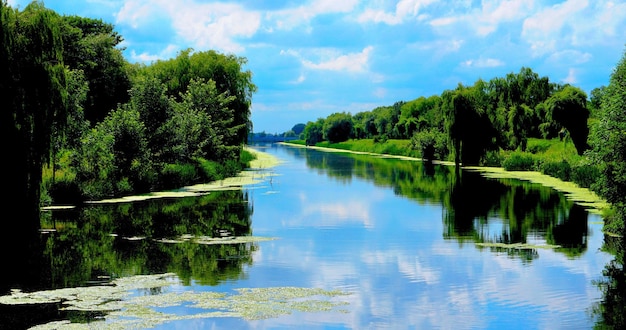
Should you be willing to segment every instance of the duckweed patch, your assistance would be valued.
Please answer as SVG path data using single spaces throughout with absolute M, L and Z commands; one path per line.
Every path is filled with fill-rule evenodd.
M 565 181 L 534 171 L 507 171 L 501 168 L 487 167 L 464 167 L 466 169 L 480 172 L 485 177 L 497 179 L 515 179 L 528 181 L 552 188 L 565 194 L 567 198 L 580 205 L 589 209 L 590 213 L 601 214 L 603 209 L 608 208 L 608 203 L 589 189 L 580 187 L 574 183 Z
M 175 239 L 155 239 L 156 242 L 173 244 L 190 242 L 192 243 L 208 245 L 229 244 L 241 244 L 258 242 L 265 241 L 275 240 L 276 238 L 271 237 L 253 236 L 235 236 L 217 237 L 217 238 L 206 236 L 196 236 L 184 235 L 180 237 Z
M 508 249 L 526 250 L 545 249 L 557 249 L 561 247 L 560 245 L 553 245 L 547 244 L 541 245 L 537 245 L 521 243 L 474 243 L 478 246 L 483 247 L 488 247 Z
M 179 284 L 175 274 L 169 274 L 135 276 L 115 279 L 108 285 L 60 289 L 25 293 L 14 289 L 10 295 L 0 296 L 0 304 L 22 305 L 27 304 L 60 303 L 62 310 L 75 311 L 89 311 L 106 312 L 104 319 L 97 319 L 87 324 L 72 323 L 68 320 L 54 321 L 34 327 L 33 329 L 90 329 L 95 327 L 105 329 L 147 328 L 174 321 L 203 318 L 238 317 L 247 320 L 258 320 L 278 317 L 296 312 L 334 312 L 347 313 L 341 307 L 349 304 L 339 298 L 350 294 L 342 291 L 313 288 L 289 287 L 255 288 L 237 288 L 233 294 L 216 292 L 172 291 L 170 287 Z M 165 307 L 177 307 L 183 305 L 198 309 L 198 313 L 181 315 L 165 312 Z

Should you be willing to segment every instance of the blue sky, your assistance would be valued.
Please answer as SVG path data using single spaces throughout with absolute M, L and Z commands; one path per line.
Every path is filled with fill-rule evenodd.
M 180 50 L 190 48 L 200 51 L 211 49 L 247 58 L 258 92 L 253 96 L 252 117 L 255 132 L 284 132 L 297 123 L 317 120 L 335 112 L 355 113 L 394 103 L 437 94 L 456 87 L 458 83 L 471 84 L 480 78 L 487 80 L 528 67 L 553 82 L 570 83 L 588 92 L 597 87 L 608 84 L 609 76 L 626 49 L 626 0 L 576 0 L 554 1 L 543 0 L 473 1 L 402 0 L 398 1 L 322 0 L 220 0 L 46 0 L 45 6 L 59 13 L 98 18 L 112 24 L 124 38 L 125 56 L 131 62 L 145 62 L 175 57 Z M 10 6 L 24 8 L 30 1 L 26 0 L 8 0 Z

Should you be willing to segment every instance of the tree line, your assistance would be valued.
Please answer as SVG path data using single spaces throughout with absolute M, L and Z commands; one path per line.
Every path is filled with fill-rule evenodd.
M 591 188 L 611 203 L 616 216 L 609 226 L 613 232 L 623 232 L 626 209 L 626 91 L 626 64 L 623 58 L 612 73 L 609 86 L 594 88 L 589 96 L 580 88 L 567 84 L 554 83 L 527 67 L 522 67 L 518 73 L 511 73 L 487 81 L 479 79 L 472 85 L 459 84 L 455 89 L 445 90 L 440 94 L 397 103 L 357 113 L 339 112 L 307 123 L 300 137 L 308 146 L 322 142 L 337 143 L 352 139 L 371 139 L 375 142 L 384 142 L 391 138 L 411 140 L 410 146 L 426 160 L 449 160 L 458 165 L 479 165 L 532 168 L 514 162 L 527 162 L 522 153 L 526 152 L 529 139 L 558 139 L 571 142 L 581 160 L 574 168 L 566 160 L 541 163 L 541 171 Z M 513 156 L 506 162 L 502 158 L 503 152 Z
M 444 160 L 451 159 L 460 164 L 475 165 L 481 163 L 488 151 L 526 149 L 528 138 L 554 138 L 567 132 L 581 155 L 588 147 L 586 142 L 588 134 L 587 123 L 590 116 L 586 93 L 575 86 L 550 82 L 548 77 L 541 77 L 530 68 L 524 67 L 517 73 L 512 73 L 486 81 L 480 79 L 470 86 L 459 84 L 454 90 L 444 90 L 442 94 L 418 98 L 409 102 L 401 101 L 389 106 L 384 106 L 352 115 L 348 113 L 335 113 L 307 124 L 302 137 L 311 145 L 321 141 L 340 142 L 349 139 L 374 139 L 382 142 L 388 139 L 413 139 L 424 158 Z
M 21 239 L 35 243 L 39 222 L 40 203 L 79 203 L 83 201 L 171 188 L 200 181 L 217 179 L 240 171 L 253 156 L 242 149 L 252 125 L 250 119 L 251 98 L 256 89 L 252 81 L 252 73 L 244 68 L 247 59 L 210 50 L 197 52 L 191 49 L 183 50 L 174 58 L 149 64 L 129 63 L 123 57 L 122 36 L 115 31 L 114 26 L 99 19 L 61 15 L 45 7 L 42 1 L 33 1 L 22 10 L 10 7 L 6 1 L 0 1 L 0 90 L 3 94 L 1 129 L 5 146 L 3 150 L 7 193 L 5 205 L 20 211 L 20 219 L 2 223 L 15 239 L 5 243 L 8 248 Z M 23 250 L 36 251 L 35 247 L 25 246 Z M 29 257 L 16 256 L 15 260 L 19 262 Z

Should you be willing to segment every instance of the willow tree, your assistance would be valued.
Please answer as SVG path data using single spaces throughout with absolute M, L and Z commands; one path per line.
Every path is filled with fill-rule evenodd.
M 587 141 L 589 130 L 588 125 L 589 111 L 587 108 L 587 97 L 586 93 L 577 87 L 569 86 L 565 86 L 563 89 L 553 94 L 546 102 L 547 108 L 550 119 L 569 131 L 570 136 L 580 156 L 589 148 Z
M 460 85 L 454 90 L 445 91 L 442 95 L 443 103 L 442 108 L 444 113 L 446 130 L 451 144 L 451 151 L 453 151 L 456 165 L 478 165 L 488 151 L 495 148 L 495 138 L 496 134 L 493 126 L 485 110 L 486 104 L 484 92 L 479 81 L 475 86 L 467 87 Z
M 19 212 L 19 216 L 3 221 L 5 236 L 1 241 L 14 249 L 16 242 L 29 242 L 29 238 L 35 238 L 40 224 L 39 216 L 40 186 L 42 178 L 42 164 L 50 158 L 51 136 L 55 125 L 64 123 L 67 96 L 65 72 L 62 55 L 63 50 L 57 14 L 45 8 L 41 2 L 32 2 L 21 11 L 11 8 L 4 1 L 0 6 L 0 91 L 2 95 L 2 118 L 0 126 L 4 136 L 4 166 L 8 184 L 5 188 L 9 193 L 4 196 L 5 205 Z M 27 250 L 35 250 L 32 245 L 20 245 Z M 16 261 L 21 262 L 20 257 L 13 253 L 9 253 Z

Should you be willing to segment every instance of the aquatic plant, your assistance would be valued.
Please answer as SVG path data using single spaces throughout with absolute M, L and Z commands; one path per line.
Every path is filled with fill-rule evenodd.
M 0 304 L 22 305 L 31 304 L 60 303 L 63 311 L 79 311 L 106 312 L 105 317 L 86 324 L 72 323 L 68 320 L 54 321 L 34 327 L 33 329 L 56 329 L 60 327 L 72 329 L 101 328 L 105 329 L 146 328 L 173 321 L 205 318 L 228 317 L 238 317 L 248 320 L 258 320 L 278 317 L 296 312 L 347 312 L 340 307 L 349 303 L 336 298 L 350 294 L 342 291 L 313 288 L 291 287 L 249 288 L 234 289 L 236 293 L 180 291 L 174 290 L 171 286 L 179 284 L 175 275 L 171 273 L 153 275 L 144 275 L 120 278 L 113 280 L 110 285 L 70 288 L 33 292 L 23 292 L 19 290 L 13 290 L 10 295 L 0 296 Z M 181 315 L 170 313 L 163 307 L 174 307 L 183 305 L 199 309 L 198 313 Z

